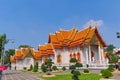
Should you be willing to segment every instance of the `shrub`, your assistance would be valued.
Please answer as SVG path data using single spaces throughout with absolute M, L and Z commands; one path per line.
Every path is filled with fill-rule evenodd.
M 86 65 L 87 69 L 89 66 L 87 63 Z
M 52 69 L 54 70 L 58 70 L 57 66 L 53 66 Z
M 25 67 L 22 68 L 25 70 L 27 70 L 27 68 Z
M 101 70 L 100 73 L 103 73 L 104 71 L 105 70 Z
M 33 72 L 38 72 L 38 62 L 36 62 L 36 64 L 34 66 Z
M 71 70 L 75 70 L 76 69 L 75 65 L 73 65 L 68 68 Z
M 72 73 L 76 70 L 71 70 L 71 74 L 74 74 Z
M 46 65 L 48 69 L 48 71 L 52 71 L 51 66 L 52 68 L 52 64 L 54 64 L 52 61 L 52 59 L 48 59 L 46 62 Z
M 47 72 L 47 68 L 43 63 L 41 66 L 41 69 L 44 73 Z
M 66 69 L 65 65 L 64 67 L 63 65 L 62 70 L 65 71 Z
M 74 71 L 73 74 L 72 79 L 75 80 L 79 80 L 78 75 L 79 77 L 80 73 L 79 71 Z
M 114 67 L 114 65 L 109 65 L 109 67 Z
M 78 67 L 82 67 L 84 66 L 80 63 L 76 63 L 75 66 Z
M 71 58 L 70 61 L 70 63 L 73 63 L 77 62 L 76 58 Z
M 38 70 L 38 62 L 36 62 L 36 67 Z
M 28 71 L 31 71 L 29 68 Z
M 31 63 L 30 67 L 30 71 L 33 70 L 33 67 Z
M 75 66 L 76 68 L 77 66 L 79 70 L 79 67 L 83 67 L 84 66 L 80 63 L 76 63 Z
M 112 77 L 112 73 L 108 70 L 107 69 L 105 70 L 101 70 L 102 76 L 102 77 L 107 78 Z
M 84 69 L 84 73 L 89 73 L 89 70 L 88 69 Z
M 35 64 L 34 67 L 33 72 L 38 72 L 37 66 Z
M 120 71 L 120 67 L 118 67 L 119 72 Z
M 107 70 L 111 71 L 110 72 L 114 71 L 114 67 L 110 66 L 112 67 L 108 67 Z
M 118 69 L 120 72 L 120 67 Z

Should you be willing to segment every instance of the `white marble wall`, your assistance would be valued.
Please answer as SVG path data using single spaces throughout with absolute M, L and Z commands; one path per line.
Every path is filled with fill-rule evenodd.
M 23 66 L 29 68 L 30 68 L 31 63 L 33 66 L 34 64 L 34 59 L 32 58 L 25 58 L 23 61 Z
M 17 69 L 23 69 L 23 67 L 30 67 L 30 64 L 34 65 L 35 61 L 36 62 L 40 63 L 39 64 L 40 67 L 43 62 L 44 64 L 44 59 L 47 58 L 51 58 L 55 65 L 62 66 L 69 66 L 70 64 L 69 59 L 70 61 L 70 54 L 72 53 L 73 55 L 73 53 L 77 54 L 79 51 L 81 59 L 81 63 L 84 65 L 89 64 L 91 64 L 90 61 L 90 53 L 89 49 L 91 49 L 94 53 L 94 63 L 92 60 L 92 64 L 100 64 L 99 61 L 100 63 L 100 55 L 101 57 L 102 63 L 101 64 L 105 64 L 108 63 L 108 59 L 107 61 L 103 56 L 103 48 L 101 48 L 97 46 L 92 46 L 88 47 L 84 48 L 86 47 L 79 48 L 81 47 L 73 47 L 69 49 L 65 47 L 62 49 L 55 49 L 55 55 L 52 55 L 48 57 L 47 56 L 43 56 L 42 59 L 43 60 L 38 60 L 34 61 L 34 59 L 32 58 L 26 58 L 23 60 L 17 61 L 17 63 L 15 64 L 12 63 L 12 67 L 15 67 L 16 64 Z M 59 53 L 62 57 L 62 64 L 59 65 L 57 62 L 57 56 Z M 30 59 L 31 60 L 29 65 L 28 66 L 27 60 Z M 98 60 L 98 63 L 97 62 Z
M 23 61 L 21 60 L 16 60 L 16 69 L 18 70 L 23 69 Z

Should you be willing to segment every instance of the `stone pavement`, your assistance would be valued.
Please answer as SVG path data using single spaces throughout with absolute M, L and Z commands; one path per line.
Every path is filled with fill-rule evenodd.
M 15 70 L 6 70 L 2 72 L 2 78 L 0 80 L 40 80 L 42 79 L 38 78 L 39 74 L 35 74 L 23 72 Z
M 2 72 L 2 78 L 1 76 L 1 72 L 0 75 L 0 80 L 44 80 L 37 77 L 43 74 L 37 74 L 33 73 L 23 72 L 15 70 L 6 70 Z M 119 80 L 120 80 L 120 72 L 118 73 L 114 73 L 114 76 L 110 79 Z M 95 73 L 99 74 L 100 72 L 100 70 L 92 70 L 89 72 L 94 73 Z M 52 73 L 55 74 L 68 74 L 71 72 L 59 72 L 57 73 Z M 81 70 L 81 72 L 82 72 L 82 71 Z

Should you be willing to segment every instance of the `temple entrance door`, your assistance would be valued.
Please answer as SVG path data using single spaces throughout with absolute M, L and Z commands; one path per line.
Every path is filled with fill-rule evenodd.
M 34 59 L 32 58 L 25 58 L 23 62 L 23 66 L 29 68 L 31 64 L 34 65 Z

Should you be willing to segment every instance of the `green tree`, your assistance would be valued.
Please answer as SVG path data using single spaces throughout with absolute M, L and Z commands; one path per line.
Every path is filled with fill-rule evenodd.
M 72 65 L 70 66 L 69 67 L 70 70 L 75 70 L 76 68 L 76 66 L 74 65 Z
M 33 65 L 31 63 L 30 67 L 30 71 L 33 70 Z
M 53 66 L 52 69 L 54 70 L 58 70 L 57 66 Z
M 110 58 L 109 63 L 117 63 L 119 59 L 119 56 L 115 55 L 116 54 L 111 54 Z
M 78 67 L 79 70 L 79 67 L 83 67 L 83 65 L 82 64 L 77 62 L 75 65 L 77 67 Z
M 51 71 L 51 67 L 53 63 L 52 60 L 53 59 L 48 59 L 46 63 L 47 63 L 47 67 L 49 70 L 47 71 Z
M 110 71 L 106 69 L 107 70 L 101 70 L 102 76 L 102 77 L 107 78 L 112 77 L 113 76 L 111 72 Z
M 110 44 L 110 46 L 109 44 L 105 50 L 109 55 L 113 54 L 113 49 L 116 47 L 114 45 Z
M 15 54 L 15 49 L 10 49 L 6 51 L 5 50 L 4 62 L 4 64 L 10 64 L 10 56 Z
M 73 74 L 72 79 L 75 80 L 79 80 L 78 76 L 81 75 L 79 71 L 74 71 Z
M 78 75 L 79 77 L 80 73 L 78 70 L 75 70 L 77 66 L 78 67 L 82 67 L 82 64 L 81 63 L 77 63 L 77 62 L 76 58 L 71 58 L 70 61 L 70 63 L 75 63 L 71 66 L 70 67 L 72 75 L 73 73 L 72 79 L 75 80 L 79 80 Z
M 70 61 L 70 63 L 76 63 L 77 62 L 76 58 L 71 58 Z
M 31 48 L 31 46 L 29 45 L 21 45 L 17 48 L 21 49 L 19 48 Z
M 0 56 L 4 57 L 1 59 L 1 64 L 3 64 L 2 61 L 3 63 L 3 58 L 5 58 L 4 55 L 4 47 L 6 43 L 7 45 L 8 41 L 6 38 L 6 34 L 2 34 L 4 35 L 0 35 Z
M 65 65 L 64 67 L 63 65 L 62 70 L 65 71 L 66 69 Z
M 38 62 L 36 62 L 36 64 L 34 66 L 33 72 L 38 72 Z
M 108 54 L 110 58 L 109 63 L 117 63 L 119 59 L 119 58 L 120 57 L 115 54 L 113 54 L 113 49 L 116 47 L 114 45 L 110 44 L 110 46 L 109 44 L 105 50 Z
M 47 72 L 47 68 L 44 63 L 41 65 L 41 69 L 44 73 Z

